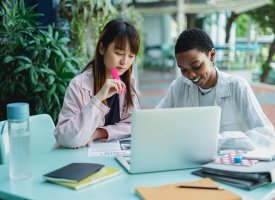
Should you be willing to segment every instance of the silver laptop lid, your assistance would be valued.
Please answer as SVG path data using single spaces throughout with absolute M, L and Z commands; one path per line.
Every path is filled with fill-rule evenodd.
M 211 106 L 209 107 L 172 108 L 166 109 L 155 109 L 139 110 L 134 112 L 132 118 L 131 153 L 131 164 L 130 173 L 136 173 L 181 169 L 193 168 L 200 166 L 200 165 L 211 161 L 215 158 L 217 151 L 219 127 L 221 110 L 219 106 Z

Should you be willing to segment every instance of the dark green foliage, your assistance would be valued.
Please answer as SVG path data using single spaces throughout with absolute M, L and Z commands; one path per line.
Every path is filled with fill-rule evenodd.
M 274 27 L 275 21 L 275 0 L 270 0 L 270 4 L 267 5 L 254 10 L 249 12 L 249 14 L 259 25 L 262 30 L 264 30 L 264 32 L 267 32 L 275 34 L 275 25 Z M 270 63 L 273 61 L 274 61 L 275 49 L 275 37 L 274 37 L 272 42 L 270 45 L 268 56 L 265 62 L 262 66 L 263 72 L 261 76 L 261 82 L 267 82 L 268 76 L 271 69 Z
M 259 24 L 259 25 L 261 29 L 265 30 L 266 29 L 271 29 L 274 34 L 275 32 L 275 25 L 274 27 L 275 21 L 275 0 L 271 0 L 270 2 L 271 3 L 267 5 L 251 11 L 247 13 Z
M 25 8 L 24 1 L 20 0 L 20 2 L 14 1 L 4 1 L 0 6 L 0 21 L 4 23 L 0 23 L 0 114 L 0 120 L 6 119 L 6 104 L 12 102 L 17 102 L 21 101 L 30 103 L 31 114 L 47 113 L 51 115 L 55 122 L 56 122 L 63 100 L 66 89 L 69 82 L 75 74 L 76 70 L 79 66 L 78 62 L 71 55 L 66 46 L 69 38 L 60 37 L 58 33 L 53 31 L 52 27 L 48 27 L 48 31 L 37 30 L 36 17 L 41 16 L 32 12 L 35 7 Z

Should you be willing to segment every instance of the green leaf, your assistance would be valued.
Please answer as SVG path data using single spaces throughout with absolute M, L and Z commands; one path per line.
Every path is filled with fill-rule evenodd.
M 58 106 L 59 108 L 60 106 L 60 101 L 57 95 L 58 94 L 53 93 L 53 96 Z
M 32 61 L 30 60 L 31 59 L 25 56 L 16 56 L 13 58 L 20 60 L 25 61 L 31 64 L 32 64 Z
M 62 64 L 65 60 L 65 58 L 62 52 L 54 49 L 52 51 L 58 56 L 60 56 L 58 57 L 62 60 Z
M 39 92 L 46 91 L 46 89 L 40 85 L 38 85 L 33 91 L 33 92 L 38 93 Z
M 56 84 L 53 84 L 47 94 L 47 100 L 49 101 L 50 100 L 53 93 L 55 92 L 56 88 Z
M 48 60 L 50 56 L 51 52 L 51 49 L 45 49 L 45 60 Z
M 75 65 L 76 68 L 80 66 L 79 60 L 78 60 L 75 58 L 70 58 L 71 63 L 74 65 Z
M 66 44 L 71 40 L 68 38 L 63 37 L 61 38 L 56 42 L 61 45 L 62 44 Z
M 39 71 L 45 73 L 49 74 L 50 75 L 56 76 L 56 72 L 53 70 L 49 68 L 44 69 L 46 68 L 40 68 Z
M 39 52 L 38 50 L 33 50 L 32 53 L 32 58 L 34 59 L 38 56 Z
M 8 63 L 14 60 L 14 58 L 8 55 L 8 57 L 7 55 L 4 59 L 4 63 Z
M 53 109 L 54 105 L 54 102 L 53 104 L 52 99 L 47 99 L 47 112 L 49 112 Z
M 28 69 L 33 65 L 27 64 L 23 64 L 23 65 L 19 67 L 12 71 L 14 72 L 11 73 L 16 74 L 24 70 Z
M 72 72 L 62 72 L 64 73 L 60 74 L 60 77 L 63 79 L 71 79 L 76 75 Z
M 49 75 L 47 78 L 48 79 L 48 83 L 49 85 L 53 84 L 55 80 L 54 76 Z
M 52 26 L 49 25 L 48 28 L 48 34 L 51 36 L 53 36 L 53 31 Z
M 31 83 L 36 86 L 38 83 L 38 76 L 35 70 L 33 69 L 35 68 L 30 68 L 29 75 L 30 75 Z
M 58 84 L 58 89 L 60 92 L 60 93 L 64 95 L 66 92 L 66 87 L 61 84 Z
M 58 41 L 59 35 L 59 33 L 57 32 L 55 32 L 54 39 L 56 41 Z
M 52 39 L 50 38 L 45 38 L 46 44 L 50 44 L 52 41 Z
M 44 102 L 42 98 L 38 96 L 37 95 L 34 99 L 35 103 L 36 101 L 35 108 L 35 113 L 42 113 L 44 110 L 43 102 L 44 104 Z
M 19 4 L 19 8 L 20 8 L 22 13 L 25 13 L 25 5 L 23 0 L 20 0 Z M 15 8 L 15 7 L 14 6 L 14 8 Z
M 60 48 L 61 50 L 64 55 L 64 56 L 69 57 L 70 55 L 68 49 L 64 46 L 60 46 Z

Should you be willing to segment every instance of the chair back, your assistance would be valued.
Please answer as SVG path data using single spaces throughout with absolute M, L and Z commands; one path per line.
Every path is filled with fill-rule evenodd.
M 30 116 L 30 125 L 31 145 L 31 150 L 32 154 L 38 154 L 46 152 L 51 150 L 53 147 L 55 143 L 54 131 L 55 127 L 54 123 L 50 115 L 46 114 L 38 114 L 40 115 L 36 115 Z
M 54 123 L 51 117 L 47 114 L 37 114 L 39 115 L 34 115 L 29 117 L 30 125 L 31 149 L 31 154 L 34 155 L 38 155 L 45 152 L 50 151 L 53 147 L 55 143 L 55 139 L 53 134 L 55 127 Z M 6 163 L 5 159 L 6 160 L 9 150 L 8 124 L 7 121 L 1 121 L 0 124 L 0 157 L 0 164 Z
M 4 139 L 5 135 L 6 137 L 7 135 L 3 133 L 7 132 L 7 128 L 6 123 L 7 125 L 6 121 L 1 121 L 0 124 L 0 165 L 5 163 L 6 161 L 5 162 L 6 158 L 6 152 L 4 144 L 5 144 Z

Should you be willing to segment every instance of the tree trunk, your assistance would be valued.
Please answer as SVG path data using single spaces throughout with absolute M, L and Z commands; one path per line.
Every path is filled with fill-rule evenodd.
M 268 75 L 271 69 L 270 64 L 272 62 L 272 58 L 275 53 L 275 36 L 273 40 L 273 41 L 270 46 L 269 53 L 268 57 L 266 61 L 263 65 L 262 68 L 263 68 L 263 72 L 261 76 L 261 82 L 267 82 Z
M 190 28 L 194 28 L 195 27 L 196 15 L 197 14 L 186 14 L 187 22 L 187 28 L 189 29 Z
M 227 44 L 229 41 L 230 36 L 230 32 L 232 25 L 235 20 L 239 15 L 239 14 L 234 13 L 236 12 L 231 12 L 231 16 L 228 18 L 226 26 L 226 34 L 225 43 Z

